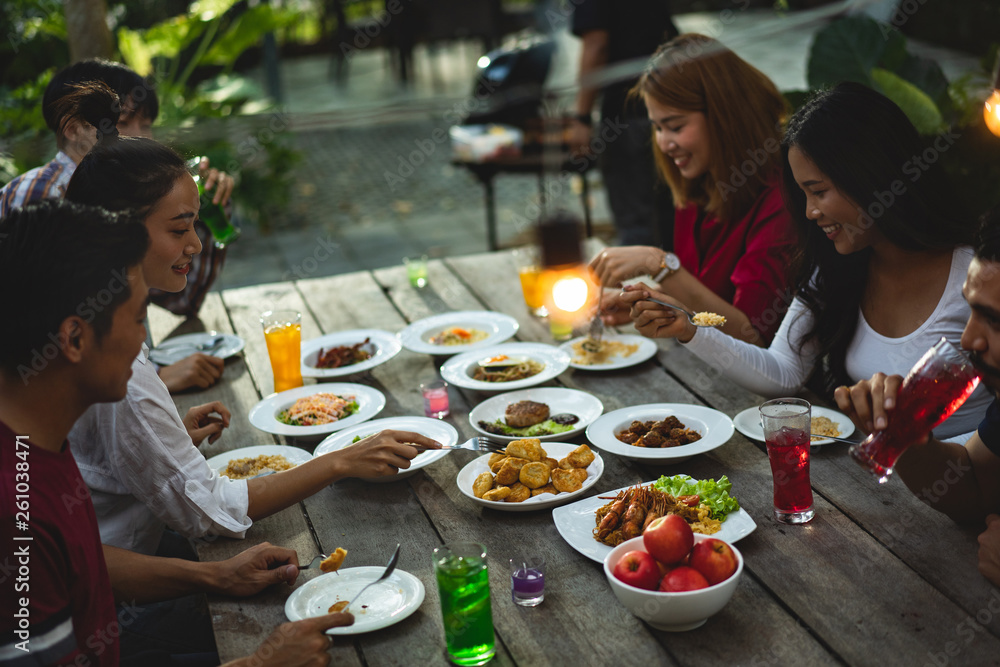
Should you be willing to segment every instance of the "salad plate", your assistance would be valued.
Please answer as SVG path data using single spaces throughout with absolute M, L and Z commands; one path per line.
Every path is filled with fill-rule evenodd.
M 376 415 L 385 407 L 386 399 L 383 393 L 367 385 L 348 383 L 323 383 L 306 385 L 270 395 L 256 404 L 249 413 L 249 420 L 252 425 L 262 431 L 278 435 L 297 437 L 311 437 L 324 435 L 347 428 L 368 420 Z M 282 413 L 290 409 L 297 400 L 320 393 L 331 393 L 340 397 L 353 396 L 358 408 L 351 414 L 326 424 L 301 426 L 284 423 L 279 418 Z

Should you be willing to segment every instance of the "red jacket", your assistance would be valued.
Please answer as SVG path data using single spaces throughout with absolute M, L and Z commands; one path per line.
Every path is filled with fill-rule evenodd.
M 790 267 L 798 242 L 791 218 L 785 210 L 779 187 L 775 184 L 763 191 L 746 215 L 726 224 L 714 216 L 705 214 L 699 225 L 698 219 L 704 212 L 694 204 L 676 210 L 674 232 L 674 251 L 683 266 L 707 287 L 745 313 L 753 325 L 769 343 L 780 324 L 793 295 Z

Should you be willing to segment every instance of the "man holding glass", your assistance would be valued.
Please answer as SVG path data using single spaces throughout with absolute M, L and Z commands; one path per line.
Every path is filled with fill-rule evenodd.
M 894 468 L 912 492 L 936 509 L 961 522 L 979 522 L 985 517 L 986 529 L 979 537 L 979 571 L 995 584 L 1000 585 L 1000 402 L 995 398 L 975 434 L 963 445 L 938 441 L 931 432 L 922 435 L 900 458 Z M 961 339 L 961 345 L 981 374 L 981 381 L 1000 399 L 1000 207 L 985 215 L 975 248 L 975 257 L 969 267 L 963 293 L 972 310 Z M 837 404 L 863 431 L 882 430 L 887 426 L 903 377 L 878 373 L 869 380 L 860 382 L 852 387 L 839 387 L 834 394 Z

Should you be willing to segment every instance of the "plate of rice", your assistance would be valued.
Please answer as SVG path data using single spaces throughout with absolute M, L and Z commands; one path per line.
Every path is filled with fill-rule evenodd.
M 622 369 L 638 365 L 654 357 L 658 350 L 657 344 L 651 339 L 636 335 L 605 334 L 596 351 L 585 345 L 589 337 L 579 337 L 562 344 L 559 348 L 570 354 L 570 366 L 578 370 L 606 371 Z
M 308 451 L 296 447 L 277 445 L 261 445 L 232 450 L 208 459 L 208 464 L 221 475 L 235 479 L 248 479 L 269 471 L 278 472 L 292 468 L 313 458 Z
M 811 407 L 812 427 L 812 434 L 825 435 L 843 438 L 849 437 L 855 430 L 855 424 L 845 415 L 835 410 L 814 405 Z M 763 430 L 760 423 L 759 407 L 751 407 L 738 414 L 733 421 L 735 428 L 746 437 L 762 442 L 764 438 Z M 811 445 L 825 445 L 837 442 L 827 438 L 813 437 Z

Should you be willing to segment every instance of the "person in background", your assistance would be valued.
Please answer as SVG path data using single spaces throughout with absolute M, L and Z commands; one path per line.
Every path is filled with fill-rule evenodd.
M 965 444 L 943 442 L 929 432 L 919 436 L 896 462 L 895 471 L 911 490 L 932 507 L 963 523 L 985 523 L 985 530 L 979 537 L 979 570 L 990 581 L 1000 587 L 1000 400 L 1000 244 L 1000 207 L 986 214 L 974 247 L 975 256 L 969 265 L 962 292 L 971 310 L 960 342 L 981 374 L 981 381 L 992 395 L 992 401 L 976 432 Z M 890 419 L 906 419 L 907 415 L 894 413 L 896 398 L 903 376 L 875 373 L 870 380 L 864 380 L 851 387 L 841 386 L 836 389 L 835 398 L 839 408 L 851 417 L 860 430 L 866 433 L 887 428 Z M 941 479 L 945 481 L 943 493 L 939 493 Z
M 96 82 L 102 82 L 117 94 L 116 109 L 107 109 L 104 116 L 110 119 L 112 112 L 117 115 L 116 129 L 124 136 L 152 137 L 152 125 L 159 113 L 159 102 L 155 89 L 142 77 L 122 64 L 91 58 L 74 64 L 56 73 L 46 88 L 42 106 L 46 124 L 55 135 L 58 152 L 52 161 L 15 178 L 0 191 L 0 218 L 16 207 L 41 199 L 62 197 L 76 167 L 97 140 L 97 136 L 112 129 L 108 124 L 99 128 L 89 124 L 75 113 L 74 107 L 60 103 L 80 86 Z M 190 283 L 181 294 L 154 293 L 153 302 L 179 315 L 190 317 L 196 316 L 206 294 L 222 267 L 226 251 L 213 246 L 209 230 L 199 223 L 198 232 L 207 249 L 192 263 Z M 224 366 L 223 360 L 210 355 L 197 353 L 160 369 L 161 378 L 173 393 L 192 388 L 207 388 L 220 379 Z M 234 184 L 232 177 L 209 166 L 204 159 L 199 166 L 206 190 L 214 192 L 213 202 L 225 204 L 229 202 Z M 94 102 L 103 103 L 99 95 Z
M 961 212 L 958 199 L 937 163 L 912 180 L 912 156 L 922 154 L 925 144 L 902 110 L 886 96 L 857 83 L 844 83 L 814 96 L 791 118 L 783 144 L 785 197 L 805 239 L 797 292 L 771 345 L 764 350 L 713 328 L 695 328 L 688 320 L 645 299 L 651 295 L 665 300 L 670 297 L 645 288 L 627 288 L 622 299 L 631 304 L 635 326 L 645 336 L 674 338 L 739 385 L 762 396 L 776 397 L 796 394 L 816 369 L 828 393 L 841 385 L 851 385 L 878 372 L 905 374 L 942 336 L 957 340 L 970 315 L 960 289 L 973 257 L 974 221 Z M 967 439 L 981 419 L 991 399 L 981 387 L 938 429 L 935 436 Z
M 727 318 L 722 328 L 729 335 L 761 346 L 771 340 L 787 305 L 791 279 L 788 268 L 798 247 L 794 226 L 782 200 L 780 185 L 781 163 L 780 142 L 786 103 L 770 79 L 714 39 L 690 33 L 668 42 L 654 54 L 634 91 L 644 100 L 653 127 L 654 155 L 661 175 L 670 187 L 676 207 L 672 253 L 650 246 L 626 246 L 606 249 L 592 260 L 591 267 L 604 287 L 616 287 L 640 274 L 653 276 L 657 289 L 694 311 L 712 311 Z M 623 324 L 629 321 L 628 308 L 616 294 L 604 300 L 605 323 Z
M 590 156 L 592 136 L 599 137 L 604 150 L 598 155 L 602 176 L 620 244 L 672 244 L 672 208 L 667 191 L 657 184 L 655 164 L 652 159 L 647 111 L 641 99 L 628 99 L 628 91 L 637 82 L 641 59 L 647 58 L 665 41 L 678 35 L 667 0 L 576 0 L 571 31 L 583 41 L 578 74 L 582 84 L 597 74 L 616 78 L 605 86 L 581 85 L 575 104 L 575 114 L 571 122 L 570 149 L 577 155 Z M 599 93 L 602 97 L 600 109 L 601 127 L 594 129 L 592 111 Z M 636 70 L 616 75 L 611 68 L 618 63 L 628 67 L 630 62 Z
M 201 563 L 141 555 L 101 545 L 94 509 L 75 462 L 72 443 L 66 437 L 75 421 L 92 403 L 118 401 L 125 395 L 134 358 L 143 344 L 148 292 L 140 265 L 149 245 L 148 235 L 139 220 L 61 201 L 46 201 L 19 208 L 0 221 L 0 281 L 19 288 L 0 291 L 0 307 L 17 326 L 0 327 L 0 536 L 12 554 L 20 552 L 30 561 L 30 592 L 12 575 L 0 580 L 0 655 L 14 664 L 85 664 L 114 667 L 119 664 L 119 626 L 115 614 L 115 600 L 142 603 L 198 591 L 248 597 L 277 582 L 293 583 L 299 574 L 296 551 L 260 544 L 227 561 Z M 234 664 L 282 667 L 328 664 L 329 642 L 323 630 L 353 623 L 351 614 L 335 614 L 282 625 L 265 640 L 258 652 Z M 47 349 L 45 368 L 25 376 L 36 351 Z M 25 613 L 30 627 L 19 625 Z

